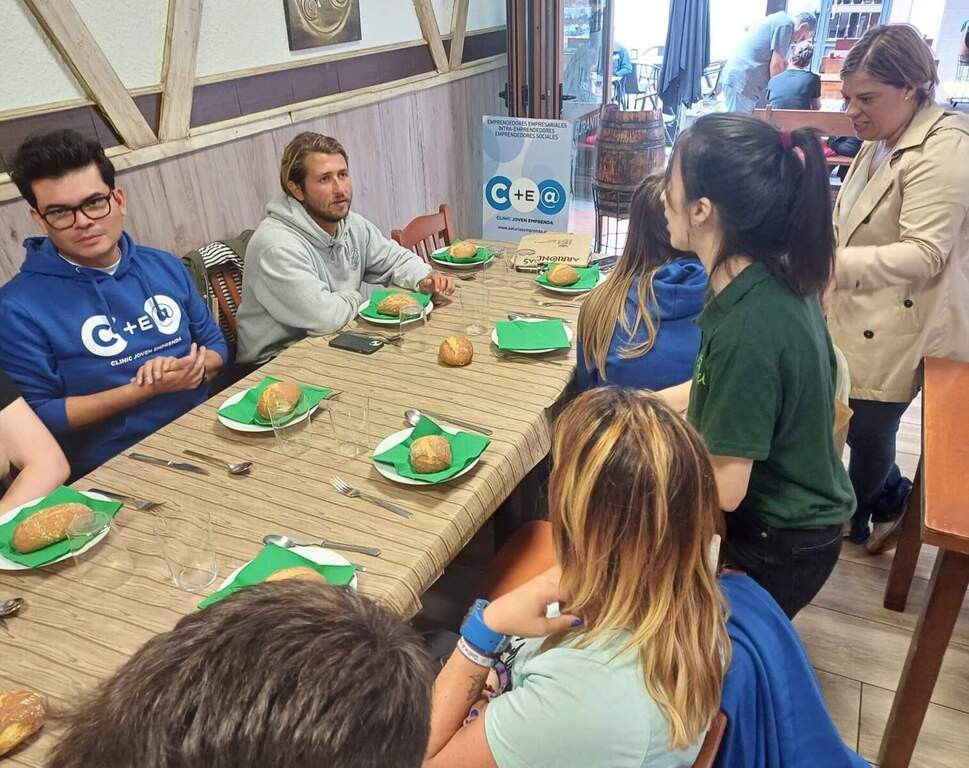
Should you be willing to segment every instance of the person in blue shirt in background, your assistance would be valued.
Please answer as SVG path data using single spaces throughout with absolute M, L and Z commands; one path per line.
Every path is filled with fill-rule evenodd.
M 633 73 L 634 69 L 629 52 L 626 48 L 619 43 L 615 41 L 612 58 L 612 76 L 614 101 L 625 108 L 625 79 L 626 75 Z
M 671 248 L 660 196 L 665 183 L 663 175 L 655 174 L 645 178 L 635 192 L 631 202 L 628 234 L 623 253 L 609 279 L 592 291 L 583 304 L 578 320 L 578 335 L 576 384 L 580 391 L 607 384 L 623 387 L 657 390 L 690 380 L 700 342 L 700 331 L 694 322 L 703 307 L 708 278 L 697 256 Z
M 139 245 L 122 228 L 127 205 L 123 191 L 115 186 L 115 169 L 100 146 L 69 129 L 27 138 L 13 157 L 11 176 L 31 208 L 30 215 L 47 236 L 26 239 L 26 257 L 19 274 L 0 290 L 0 324 L 6 337 L 0 348 L 0 366 L 18 385 L 25 399 L 61 444 L 75 479 L 204 401 L 208 394 L 204 382 L 220 370 L 228 356 L 226 342 L 185 266 L 170 253 Z

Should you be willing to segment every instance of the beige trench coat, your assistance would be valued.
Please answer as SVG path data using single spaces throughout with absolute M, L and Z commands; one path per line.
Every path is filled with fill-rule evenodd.
M 848 215 L 846 227 L 840 229 L 842 194 L 838 195 L 834 215 L 837 250 L 834 291 L 828 317 L 832 338 L 848 359 L 853 398 L 893 402 L 910 402 L 921 382 L 921 359 L 930 356 L 969 361 L 969 117 L 930 106 L 919 111 L 885 163 L 868 182 Z M 866 173 L 876 143 L 865 142 L 848 172 L 845 187 L 856 173 Z

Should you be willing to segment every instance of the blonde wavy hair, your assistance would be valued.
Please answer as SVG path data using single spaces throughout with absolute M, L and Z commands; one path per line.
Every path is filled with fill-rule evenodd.
M 569 596 L 568 611 L 584 617 L 582 628 L 547 639 L 545 649 L 566 643 L 571 647 L 587 647 L 620 629 L 630 633 L 620 652 L 637 650 L 645 686 L 669 723 L 671 750 L 693 745 L 709 726 L 720 705 L 722 686 L 730 655 L 723 598 L 707 558 L 709 544 L 722 523 L 713 469 L 706 449 L 696 431 L 658 397 L 633 390 L 603 387 L 579 395 L 558 417 L 553 445 L 549 497 L 550 517 L 557 556 L 562 569 L 561 590 Z
M 623 252 L 610 279 L 592 291 L 583 304 L 578 318 L 577 333 L 583 348 L 584 362 L 588 368 L 595 366 L 603 380 L 607 380 L 607 357 L 617 322 L 631 341 L 619 350 L 621 359 L 631 359 L 643 356 L 653 347 L 659 331 L 653 278 L 661 268 L 675 260 L 690 255 L 671 247 L 663 208 L 660 196 L 665 186 L 665 175 L 654 174 L 644 178 L 634 192 L 630 204 L 629 229 Z M 638 293 L 637 313 L 631 322 L 626 310 L 627 297 L 635 281 Z M 645 341 L 631 343 L 641 327 L 646 331 Z

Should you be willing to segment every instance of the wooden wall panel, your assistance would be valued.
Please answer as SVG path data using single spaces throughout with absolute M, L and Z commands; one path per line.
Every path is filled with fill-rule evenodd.
M 243 229 L 256 226 L 263 215 L 266 201 L 279 190 L 278 162 L 285 144 L 298 132 L 307 130 L 333 134 L 347 146 L 354 183 L 354 210 L 373 221 L 386 234 L 418 215 L 436 210 L 440 202 L 448 202 L 455 211 L 459 232 L 469 237 L 480 234 L 481 117 L 486 114 L 505 114 L 498 93 L 506 77 L 504 68 L 343 112 L 276 129 L 119 173 L 118 183 L 127 192 L 129 211 L 126 227 L 138 241 L 181 254 L 211 240 L 235 235 Z M 0 285 L 17 272 L 23 258 L 22 239 L 37 233 L 24 201 L 18 199 L 0 204 Z

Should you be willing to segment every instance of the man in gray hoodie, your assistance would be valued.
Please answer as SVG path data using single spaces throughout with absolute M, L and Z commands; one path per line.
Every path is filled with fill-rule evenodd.
M 263 363 L 303 337 L 336 332 L 354 318 L 361 304 L 368 299 L 373 284 L 390 284 L 439 295 L 452 295 L 455 286 L 450 278 L 434 272 L 419 256 L 383 236 L 374 224 L 350 210 L 353 195 L 346 151 L 336 139 L 307 131 L 295 137 L 283 152 L 280 179 L 283 193 L 268 203 L 266 214 L 247 245 L 241 304 L 237 315 L 238 363 Z

